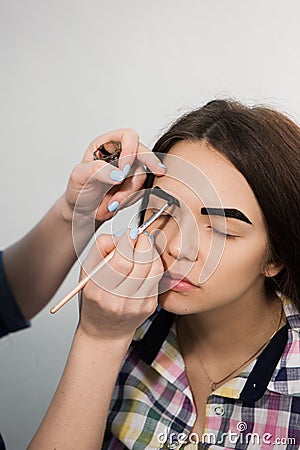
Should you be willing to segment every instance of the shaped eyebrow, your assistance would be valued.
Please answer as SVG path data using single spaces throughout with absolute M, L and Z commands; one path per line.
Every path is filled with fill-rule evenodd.
M 241 211 L 237 209 L 227 208 L 201 208 L 201 214 L 204 215 L 212 215 L 225 216 L 225 217 L 237 219 L 252 225 L 252 223 Z
M 150 194 L 154 195 L 158 197 L 168 201 L 168 204 L 169 206 L 174 205 L 178 207 L 180 207 L 180 204 L 177 198 L 176 198 L 158 186 L 154 186 L 151 190 Z

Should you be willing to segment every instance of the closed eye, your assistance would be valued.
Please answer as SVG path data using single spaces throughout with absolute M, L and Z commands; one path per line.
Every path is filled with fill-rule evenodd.
M 216 234 L 221 236 L 225 236 L 226 239 L 235 239 L 239 237 L 240 236 L 229 234 L 230 233 L 225 233 L 217 229 L 210 226 L 206 227 L 211 230 L 212 230 L 212 232 Z

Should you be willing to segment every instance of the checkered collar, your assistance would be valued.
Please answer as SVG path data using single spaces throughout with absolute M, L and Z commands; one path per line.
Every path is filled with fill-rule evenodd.
M 284 311 L 287 319 L 288 331 L 287 341 L 285 346 L 268 385 L 269 390 L 282 394 L 300 396 L 300 315 L 291 301 L 285 298 L 283 301 Z
M 214 392 L 215 395 L 224 395 L 224 392 L 231 392 L 227 396 L 231 396 L 250 403 L 261 398 L 266 389 L 280 394 L 291 395 L 300 395 L 300 315 L 293 304 L 287 298 L 282 298 L 287 323 L 274 337 L 255 362 L 248 366 L 252 370 L 234 378 L 238 389 L 219 389 Z M 160 372 L 163 377 L 168 378 L 168 370 L 160 370 L 161 364 L 160 360 L 164 354 L 164 349 L 167 341 L 171 342 L 173 349 L 171 357 L 177 360 L 177 365 L 183 372 L 182 376 L 177 378 L 178 388 L 182 390 L 188 390 L 188 383 L 184 374 L 184 361 L 180 353 L 176 333 L 176 328 L 174 323 L 176 315 L 159 308 L 154 315 L 139 328 L 135 336 L 136 344 L 136 350 L 143 361 Z M 175 383 L 174 379 L 168 381 Z M 227 383 L 232 383 L 232 380 Z

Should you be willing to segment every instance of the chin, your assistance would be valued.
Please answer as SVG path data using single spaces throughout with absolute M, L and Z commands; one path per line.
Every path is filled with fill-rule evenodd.
M 193 313 L 198 311 L 193 311 L 191 307 L 191 299 L 189 299 L 184 295 L 171 291 L 169 291 L 159 295 L 158 302 L 159 306 L 165 310 L 169 312 L 173 313 L 177 315 L 184 315 Z
M 197 296 L 182 292 L 180 293 L 170 290 L 163 293 L 159 295 L 158 299 L 158 303 L 160 307 L 169 312 L 179 315 L 199 314 L 213 310 L 219 306 L 213 303 L 209 302 L 205 302 L 205 298 L 199 298 L 199 295 Z

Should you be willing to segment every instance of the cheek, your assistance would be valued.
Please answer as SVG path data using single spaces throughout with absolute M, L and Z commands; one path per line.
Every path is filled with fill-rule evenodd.
M 227 242 L 219 265 L 213 277 L 230 280 L 230 279 L 238 281 L 242 283 L 250 283 L 262 275 L 263 265 L 266 253 L 266 244 L 265 240 L 261 238 L 243 239 Z

